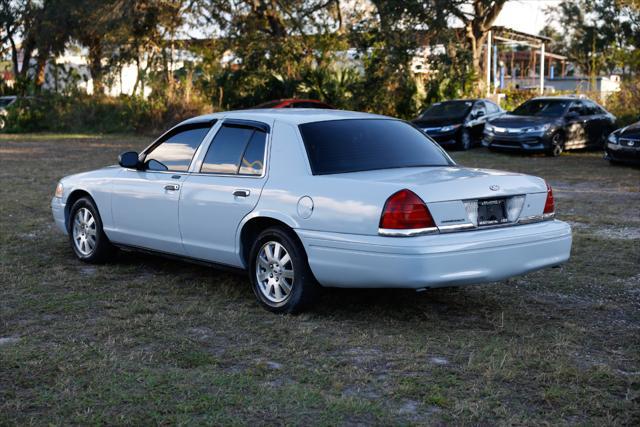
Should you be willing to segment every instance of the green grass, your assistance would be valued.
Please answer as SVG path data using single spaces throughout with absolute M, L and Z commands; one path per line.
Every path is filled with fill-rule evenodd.
M 567 264 L 495 284 L 415 293 L 407 291 L 330 290 L 310 312 L 297 316 L 275 316 L 257 306 L 245 277 L 140 254 L 121 256 L 114 263 L 90 267 L 75 260 L 66 240 L 53 226 L 48 204 L 59 177 L 116 162 L 117 153 L 146 146 L 148 139 L 123 135 L 0 135 L 0 245 L 0 425 L 91 424 L 281 424 L 321 425 L 352 424 L 523 424 L 638 425 L 640 417 L 640 172 L 634 168 L 609 166 L 598 153 L 570 153 L 556 159 L 492 154 L 480 149 L 452 155 L 463 165 L 511 170 L 544 176 L 554 188 L 559 217 L 575 225 L 572 258 Z

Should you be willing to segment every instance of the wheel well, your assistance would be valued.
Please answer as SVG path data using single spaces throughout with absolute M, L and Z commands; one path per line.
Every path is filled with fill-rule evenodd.
M 89 193 L 83 190 L 74 190 L 67 198 L 65 206 L 65 223 L 68 227 L 70 213 L 70 209 L 77 200 L 83 197 L 89 197 L 93 202 L 93 199 Z
M 268 217 L 256 217 L 248 221 L 242 228 L 240 238 L 240 253 L 245 266 L 249 266 L 249 256 L 253 243 L 262 231 L 270 227 L 279 226 L 290 232 L 291 236 L 299 242 L 303 246 L 297 234 L 285 223 L 276 219 Z

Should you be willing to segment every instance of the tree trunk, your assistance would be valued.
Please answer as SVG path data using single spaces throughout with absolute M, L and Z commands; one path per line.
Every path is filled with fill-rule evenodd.
M 104 91 L 103 78 L 102 55 L 102 46 L 99 39 L 90 40 L 89 47 L 89 68 L 93 82 L 93 95 L 102 95 Z
M 37 61 L 35 79 L 35 84 L 37 92 L 41 91 L 42 87 L 45 83 L 46 71 L 47 53 L 43 52 L 37 56 Z

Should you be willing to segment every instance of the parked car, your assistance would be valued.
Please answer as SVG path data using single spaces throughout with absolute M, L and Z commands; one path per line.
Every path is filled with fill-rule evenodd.
M 412 122 L 426 133 L 439 144 L 445 148 L 456 148 L 468 151 L 475 143 L 481 142 L 485 124 L 489 120 L 500 116 L 505 113 L 500 107 L 491 101 L 484 99 L 469 99 L 465 100 L 454 100 L 434 103 L 416 118 Z
M 323 102 L 317 100 L 307 99 L 282 99 L 266 102 L 255 107 L 259 109 L 274 108 L 310 108 L 331 109 L 335 109 L 335 107 Z
M 508 114 L 490 121 L 485 127 L 483 144 L 492 150 L 514 150 L 528 152 L 543 152 L 550 156 L 558 156 L 565 150 L 571 149 L 603 147 L 605 139 L 614 128 L 615 117 L 593 101 L 586 99 L 580 99 L 573 97 L 539 97 L 527 101 Z
M 57 186 L 51 205 L 56 225 L 69 236 L 71 248 L 82 262 L 104 262 L 116 247 L 142 250 L 246 270 L 259 303 L 273 312 L 295 312 L 313 301 L 320 286 L 364 288 L 394 287 L 420 289 L 490 282 L 565 262 L 569 258 L 572 240 L 570 225 L 554 219 L 554 201 L 551 188 L 540 178 L 520 174 L 460 167 L 423 133 L 407 122 L 383 116 L 345 111 L 249 110 L 200 116 L 186 121 L 168 131 L 140 153 L 121 153 L 118 165 L 62 178 Z
M 626 163 L 640 165 L 640 121 L 631 125 L 624 127 L 613 132 L 608 136 L 605 148 L 605 159 L 610 161 L 612 164 L 621 163 Z
M 6 127 L 6 121 L 8 114 L 7 108 L 13 104 L 17 101 L 17 96 L 0 96 L 0 131 Z

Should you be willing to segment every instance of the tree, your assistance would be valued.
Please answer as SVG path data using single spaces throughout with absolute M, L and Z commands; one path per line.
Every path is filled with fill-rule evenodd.
M 453 16 L 457 17 L 462 23 L 464 27 L 464 39 L 466 48 L 471 52 L 472 67 L 475 72 L 478 91 L 482 92 L 484 88 L 484 81 L 480 78 L 483 73 L 482 48 L 486 41 L 487 36 L 499 14 L 502 10 L 507 0 L 473 0 L 469 1 L 461 0 L 456 0 L 449 2 L 445 1 L 442 7 L 448 7 Z
M 558 41 L 553 48 L 565 55 L 578 66 L 579 70 L 588 75 L 594 77 L 604 73 L 610 74 L 619 71 L 626 74 L 636 72 L 640 63 L 640 53 L 637 47 L 640 46 L 640 10 L 630 2 L 622 2 L 618 0 L 564 0 L 556 7 L 548 8 L 547 13 L 550 27 L 563 28 L 562 33 L 556 35 Z

